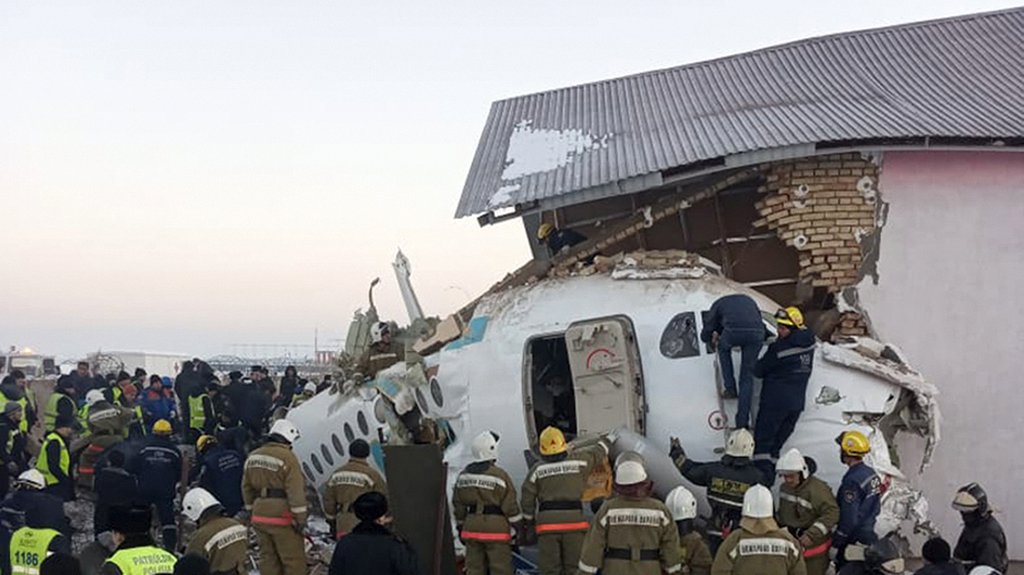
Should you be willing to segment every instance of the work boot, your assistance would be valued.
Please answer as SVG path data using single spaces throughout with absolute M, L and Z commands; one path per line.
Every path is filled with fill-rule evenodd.
M 721 398 L 726 400 L 739 399 L 736 391 L 728 389 L 723 389 L 720 394 Z

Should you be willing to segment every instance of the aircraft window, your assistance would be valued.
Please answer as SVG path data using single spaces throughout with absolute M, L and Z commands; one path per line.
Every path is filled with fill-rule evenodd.
M 340 438 L 336 434 L 332 434 L 331 439 L 334 448 L 339 457 L 345 457 L 345 453 Z
M 415 393 L 416 399 L 421 411 L 425 414 L 429 411 L 428 405 L 425 396 L 420 388 L 416 388 Z
M 386 423 L 386 407 L 382 398 L 378 398 L 374 405 L 374 414 L 379 423 Z
M 349 422 L 344 423 L 344 433 L 349 444 L 355 440 L 355 435 Z
M 444 399 L 440 385 L 436 378 L 432 378 L 430 381 L 430 391 L 432 398 L 439 408 L 444 406 Z
M 357 422 L 362 435 L 366 436 L 369 435 L 369 428 L 367 420 L 365 414 L 361 411 L 357 413 Z
M 699 356 L 700 352 L 699 345 L 699 337 L 695 317 L 695 313 L 691 311 L 678 314 L 672 318 L 664 330 L 660 340 L 660 349 L 663 356 L 670 359 L 686 358 Z
M 304 462 L 302 466 L 305 473 L 310 482 L 315 484 L 316 480 L 311 469 L 308 464 Z
M 334 465 L 333 457 L 325 444 L 321 444 L 321 452 L 324 458 L 328 465 Z
M 324 470 L 322 465 L 316 455 L 317 454 L 311 454 L 311 461 L 313 465 L 316 469 L 318 473 L 323 474 Z

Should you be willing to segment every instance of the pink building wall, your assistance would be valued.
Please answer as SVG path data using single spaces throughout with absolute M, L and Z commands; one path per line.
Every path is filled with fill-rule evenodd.
M 915 367 L 940 389 L 939 405 L 943 415 L 942 437 L 931 467 L 915 481 L 925 489 L 937 527 L 953 543 L 961 528 L 958 514 L 948 505 L 957 487 L 976 480 L 985 487 L 1007 533 L 1012 559 L 1024 559 L 1024 152 L 885 152 L 879 184 L 880 199 L 888 205 L 888 217 L 881 231 L 877 286 L 870 277 L 860 283 L 861 301 L 881 339 L 901 346 Z M 913 469 L 920 460 L 921 443 L 903 441 L 903 469 Z

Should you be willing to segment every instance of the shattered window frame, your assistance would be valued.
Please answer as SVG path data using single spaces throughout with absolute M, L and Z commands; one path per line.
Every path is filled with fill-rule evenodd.
M 697 357 L 701 355 L 699 335 L 700 331 L 697 324 L 696 311 L 686 311 L 675 314 L 666 325 L 661 334 L 659 341 L 659 351 L 664 358 L 671 359 L 685 359 Z

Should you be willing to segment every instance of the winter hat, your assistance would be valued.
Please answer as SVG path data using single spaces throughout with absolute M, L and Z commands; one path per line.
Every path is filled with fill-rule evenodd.
M 154 374 L 150 376 L 149 380 L 149 384 L 151 385 L 155 383 L 163 384 L 162 378 L 158 375 Z
M 152 517 L 152 513 L 149 507 L 130 507 L 116 506 L 110 509 L 109 520 L 111 530 L 127 535 L 132 534 L 145 534 L 149 532 L 151 525 Z
M 949 543 L 940 537 L 936 537 L 925 542 L 922 548 L 922 557 L 927 561 L 934 564 L 941 563 L 948 563 L 951 559 L 951 549 Z
M 368 443 L 362 439 L 357 439 L 350 444 L 349 449 L 350 456 L 356 458 L 364 459 L 368 457 L 370 453 L 370 449 Z
M 357 518 L 361 521 L 369 522 L 377 519 L 385 515 L 388 511 L 388 505 L 386 497 L 379 492 L 372 491 L 363 494 L 356 499 L 352 505 L 352 509 Z
M 40 565 L 38 573 L 41 575 L 81 575 L 81 567 L 78 559 L 73 556 L 61 553 L 54 553 L 45 558 Z
M 180 558 L 175 564 L 173 574 L 176 575 L 207 575 L 211 573 L 209 562 L 204 558 L 195 554 L 187 554 Z
M 71 415 L 62 415 L 57 417 L 54 425 L 54 429 L 65 428 L 74 428 L 76 423 L 76 418 Z
M 23 411 L 22 407 L 19 403 L 15 402 L 7 402 L 5 406 L 3 411 L 4 415 L 11 415 L 14 413 Z

